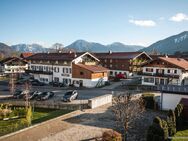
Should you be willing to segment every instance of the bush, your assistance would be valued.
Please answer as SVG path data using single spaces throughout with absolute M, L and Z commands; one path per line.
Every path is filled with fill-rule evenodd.
M 168 136 L 168 129 L 167 122 L 165 120 L 161 120 L 159 117 L 155 117 L 154 121 L 153 119 L 153 123 L 149 128 L 147 134 L 147 141 L 160 141 L 167 140 Z
M 173 110 L 169 110 L 168 113 L 167 119 L 168 129 L 169 135 L 172 136 L 176 133 L 176 119 L 175 114 Z
M 102 141 L 122 141 L 122 139 L 121 134 L 115 131 L 111 130 L 104 132 L 102 136 Z
M 154 109 L 155 107 L 154 94 L 143 94 L 142 96 L 145 102 L 145 107 L 149 109 Z

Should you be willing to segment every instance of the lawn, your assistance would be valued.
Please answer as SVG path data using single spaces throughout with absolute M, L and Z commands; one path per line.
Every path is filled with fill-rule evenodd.
M 72 112 L 69 110 L 61 110 L 47 109 L 41 108 L 38 108 L 34 109 L 34 111 L 32 119 L 32 125 L 43 122 L 44 121 L 54 118 L 67 113 Z M 0 120 L 0 136 L 16 131 L 22 129 L 26 127 L 22 125 L 24 118 L 20 118 L 22 119 L 18 119 L 10 120 L 6 121 Z
M 172 141 L 188 141 L 188 135 L 188 130 L 181 130 L 183 131 L 179 131 L 175 134 L 175 138 L 172 139 Z M 183 137 L 187 137 L 187 138 L 182 138 Z M 180 138 L 178 138 L 179 136 Z M 177 137 L 177 138 L 176 139 L 176 137 Z

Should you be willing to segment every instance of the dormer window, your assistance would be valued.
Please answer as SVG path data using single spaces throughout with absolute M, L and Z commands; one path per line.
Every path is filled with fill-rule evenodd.
M 58 61 L 55 61 L 55 64 L 58 64 Z
M 40 60 L 40 63 L 42 63 L 42 60 Z
M 64 61 L 64 64 L 67 64 L 67 61 Z
M 51 61 L 47 61 L 48 65 L 50 62 Z

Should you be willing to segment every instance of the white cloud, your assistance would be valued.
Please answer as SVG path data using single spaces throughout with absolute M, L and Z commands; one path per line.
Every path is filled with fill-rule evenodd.
M 156 26 L 156 23 L 154 21 L 150 20 L 135 20 L 131 19 L 130 21 L 129 19 L 129 22 L 138 26 L 147 27 L 151 27 Z
M 187 15 L 183 13 L 177 13 L 176 15 L 172 16 L 169 20 L 177 22 L 186 21 L 188 21 L 188 15 Z

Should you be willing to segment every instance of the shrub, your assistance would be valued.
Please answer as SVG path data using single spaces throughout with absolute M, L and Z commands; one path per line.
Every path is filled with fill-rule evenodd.
M 111 130 L 107 131 L 105 131 L 102 136 L 102 141 L 122 141 L 122 139 L 121 134 L 115 131 Z
M 167 119 L 168 129 L 169 135 L 172 136 L 176 133 L 176 119 L 175 114 L 173 110 L 169 110 L 168 113 Z

